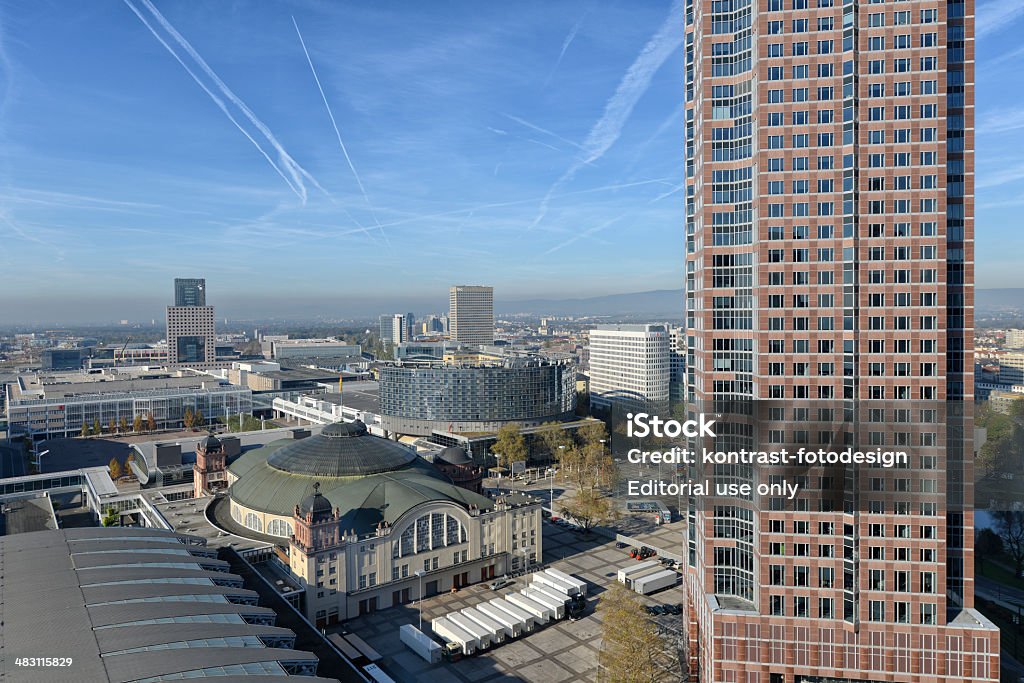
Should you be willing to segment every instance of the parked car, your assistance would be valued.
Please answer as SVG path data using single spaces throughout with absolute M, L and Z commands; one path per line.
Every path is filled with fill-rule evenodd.
M 496 591 L 516 583 L 515 580 L 509 577 L 505 576 L 495 580 L 490 583 L 489 586 L 490 590 Z

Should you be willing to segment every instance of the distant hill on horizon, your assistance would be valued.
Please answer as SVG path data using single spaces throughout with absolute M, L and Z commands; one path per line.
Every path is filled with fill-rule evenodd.
M 684 292 L 681 288 L 673 290 L 657 290 L 583 298 L 565 299 L 535 299 L 512 301 L 503 301 L 499 299 L 495 303 L 496 313 L 532 313 L 540 315 L 607 316 L 622 315 L 637 315 L 660 316 L 673 320 L 683 319 Z

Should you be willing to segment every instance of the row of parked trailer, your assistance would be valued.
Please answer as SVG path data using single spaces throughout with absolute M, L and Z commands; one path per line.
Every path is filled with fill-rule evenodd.
M 619 569 L 617 573 L 617 580 L 631 590 L 643 595 L 648 595 L 660 590 L 676 585 L 678 578 L 677 571 L 670 569 L 666 569 L 659 560 L 650 560 Z
M 433 619 L 431 625 L 434 634 L 445 642 L 443 647 L 411 625 L 403 625 L 400 630 L 401 641 L 428 662 L 435 663 L 443 657 L 450 660 L 469 655 L 527 634 L 554 621 L 576 616 L 584 610 L 587 591 L 586 582 L 555 569 L 547 569 L 532 575 L 532 583 L 517 593 L 513 593 Z

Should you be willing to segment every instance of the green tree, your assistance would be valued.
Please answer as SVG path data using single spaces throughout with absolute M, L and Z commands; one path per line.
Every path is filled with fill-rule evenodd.
M 612 500 L 607 496 L 596 490 L 581 490 L 576 493 L 571 500 L 562 506 L 561 511 L 562 515 L 570 517 L 578 523 L 584 530 L 589 532 L 593 527 L 611 520 L 615 517 L 615 509 Z
M 542 443 L 552 458 L 556 461 L 559 457 L 559 449 L 563 450 L 572 446 L 572 438 L 559 422 L 546 422 L 542 426 L 539 436 Z
M 526 460 L 528 453 L 526 441 L 520 431 L 520 425 L 516 423 L 504 423 L 498 431 L 496 441 L 490 448 L 491 452 L 496 458 L 499 466 L 508 468 L 511 475 L 512 463 Z
M 149 412 L 146 417 L 147 425 L 147 429 L 152 432 L 156 430 L 157 426 L 154 414 L 151 412 Z
M 109 463 L 108 467 L 111 479 L 116 480 L 120 479 L 123 473 L 121 464 L 116 457 L 112 457 Z
M 143 419 L 141 414 L 136 414 L 133 421 L 133 431 L 140 434 L 143 430 Z
M 187 408 L 184 413 L 183 420 L 184 427 L 191 430 L 195 423 L 195 417 L 193 412 L 191 408 Z
M 108 508 L 104 516 L 101 521 L 102 526 L 107 527 L 118 525 L 119 520 L 119 516 L 117 512 L 114 508 Z
M 197 410 L 194 414 L 194 425 L 200 428 L 205 425 L 205 417 L 201 411 Z
M 88 437 L 90 434 L 90 428 L 87 422 L 83 421 L 80 431 L 80 437 Z
M 610 588 L 602 594 L 596 609 L 602 616 L 602 646 L 599 656 L 598 682 L 603 683 L 660 683 L 664 681 L 683 680 L 678 657 L 671 657 L 672 646 L 659 633 L 645 613 L 642 605 L 637 596 L 620 583 L 613 582 Z

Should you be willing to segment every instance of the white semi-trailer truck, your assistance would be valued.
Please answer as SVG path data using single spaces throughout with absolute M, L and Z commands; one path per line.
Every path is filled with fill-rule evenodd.
M 450 621 L 445 617 L 434 618 L 431 623 L 432 631 L 448 644 L 443 652 L 447 659 L 457 659 L 459 655 L 470 656 L 480 648 L 479 640 L 473 635 Z
M 432 664 L 440 662 L 442 657 L 442 646 L 411 624 L 404 624 L 399 629 L 401 642 L 426 661 Z
M 642 595 L 649 595 L 657 591 L 676 585 L 678 578 L 678 574 L 673 570 L 666 570 L 655 573 L 644 575 L 633 580 L 632 586 L 632 590 Z

